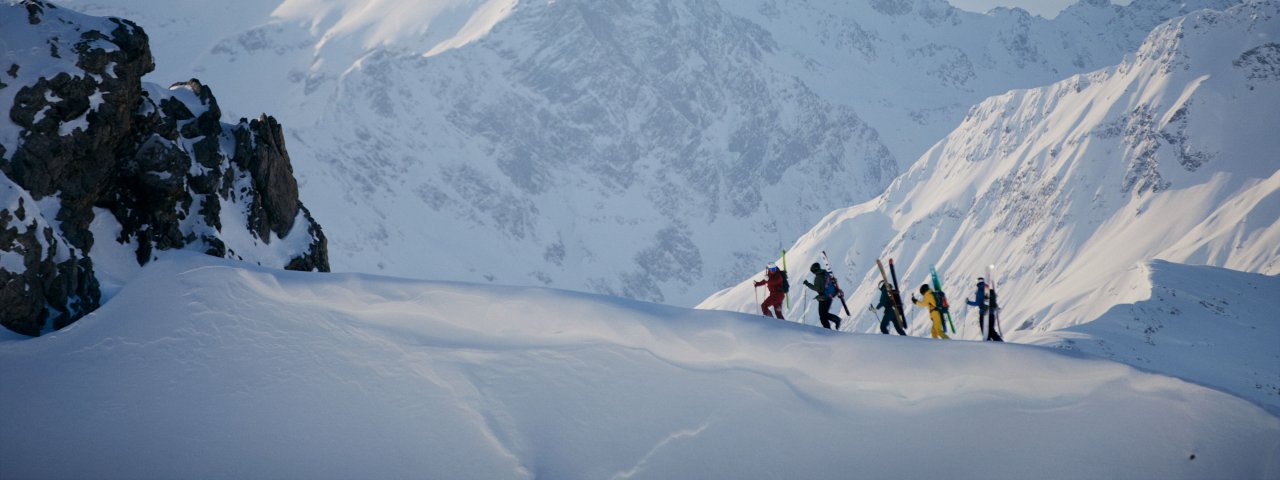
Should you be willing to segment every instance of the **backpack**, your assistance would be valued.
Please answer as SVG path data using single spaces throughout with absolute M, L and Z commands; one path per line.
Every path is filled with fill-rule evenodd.
M 779 270 L 782 277 L 782 282 L 780 287 L 780 291 L 785 294 L 789 292 L 789 281 L 787 276 L 787 272 L 784 270 Z
M 827 280 L 825 288 L 825 295 L 832 298 L 837 297 L 840 291 L 836 277 L 832 273 L 828 271 L 827 274 Z

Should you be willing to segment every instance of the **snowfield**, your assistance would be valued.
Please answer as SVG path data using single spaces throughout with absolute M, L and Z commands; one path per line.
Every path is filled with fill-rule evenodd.
M 1274 414 L 1280 414 L 1280 325 L 1275 314 L 1280 311 L 1280 276 L 1269 276 L 1204 266 L 1192 266 L 1156 261 L 1133 268 L 1130 274 L 1137 279 L 1108 286 L 1108 290 L 1123 290 L 1144 297 L 1141 301 L 1117 305 L 1097 319 L 1075 327 L 1027 336 L 1023 343 L 1053 346 L 1092 354 L 1211 386 L 1259 403 Z
M 1280 418 L 1246 401 L 1202 386 L 1067 351 L 1020 345 L 953 342 L 832 332 L 752 315 L 687 309 L 553 290 L 405 280 L 354 274 L 282 272 L 181 251 L 146 267 L 103 308 L 64 330 L 37 339 L 0 339 L 0 443 L 0 470 L 5 478 L 825 478 L 1274 478 L 1280 474 Z

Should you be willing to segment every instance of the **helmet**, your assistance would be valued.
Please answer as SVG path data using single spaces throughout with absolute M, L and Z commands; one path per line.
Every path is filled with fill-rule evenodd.
M 978 277 L 977 279 L 977 283 L 980 284 L 980 285 L 985 283 L 985 281 L 983 277 Z
M 815 273 L 821 270 L 821 265 L 816 262 L 811 265 L 810 270 L 810 271 Z
M 923 294 L 929 291 L 929 286 L 926 284 L 922 284 L 919 289 L 920 293 Z
M 772 271 L 778 271 L 778 268 L 776 264 L 770 261 L 767 265 L 767 270 Z

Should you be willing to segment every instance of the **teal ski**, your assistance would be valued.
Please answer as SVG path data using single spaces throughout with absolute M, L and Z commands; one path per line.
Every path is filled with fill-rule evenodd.
M 935 267 L 931 265 L 930 268 L 934 292 L 937 297 L 938 307 L 945 321 L 944 326 L 944 333 L 945 327 L 949 324 L 951 329 L 951 333 L 956 333 L 949 310 L 949 303 L 945 294 L 942 289 L 939 275 Z

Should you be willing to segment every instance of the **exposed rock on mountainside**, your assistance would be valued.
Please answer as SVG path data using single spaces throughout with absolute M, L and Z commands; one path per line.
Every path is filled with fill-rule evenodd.
M 0 174 L 0 312 L 0 324 L 28 336 L 67 325 L 96 308 L 103 299 L 103 264 L 121 264 L 115 256 L 128 249 L 136 266 L 149 262 L 162 250 L 193 249 L 213 255 L 250 260 L 260 264 L 306 270 L 328 270 L 326 238 L 301 203 L 279 124 L 269 116 L 233 125 L 220 123 L 221 114 L 211 90 L 195 79 L 166 89 L 140 81 L 154 67 L 145 32 L 129 20 L 85 16 L 36 0 L 0 5 L 0 35 L 10 54 L 0 66 L 5 79 L 0 92 Z
M 227 112 L 267 107 L 287 123 L 304 197 L 331 232 L 335 269 L 426 278 L 554 286 L 687 305 L 754 272 L 829 211 L 873 198 L 921 154 L 961 123 L 971 105 L 1013 89 L 1041 86 L 1120 62 L 1158 23 L 1200 8 L 1225 8 L 1238 0 L 1135 0 L 1124 6 L 1091 0 L 1072 5 L 1052 20 L 1004 7 L 985 14 L 957 10 L 941 0 L 676 0 L 519 2 L 512 0 L 372 1 L 360 0 L 221 0 L 226 9 L 206 9 L 168 0 L 68 1 L 101 11 L 136 14 L 147 28 L 168 33 L 158 56 L 174 59 L 166 67 L 196 72 L 235 98 L 224 102 Z

